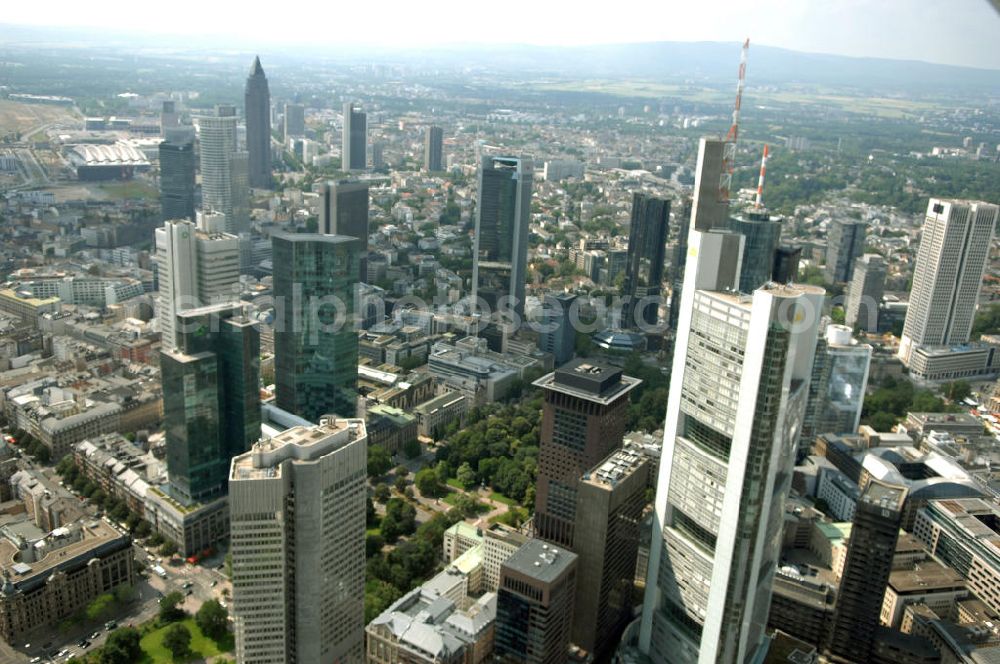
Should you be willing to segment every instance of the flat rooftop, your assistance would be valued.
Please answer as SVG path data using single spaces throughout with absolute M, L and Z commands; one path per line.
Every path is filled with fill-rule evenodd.
M 590 484 L 612 488 L 620 481 L 636 472 L 648 459 L 634 450 L 622 448 L 616 451 L 584 476 L 584 481 Z
M 504 563 L 503 567 L 519 573 L 534 579 L 541 583 L 549 584 L 561 577 L 576 562 L 577 556 L 572 552 L 539 539 L 530 539 L 523 545 Z
M 920 594 L 933 591 L 959 590 L 965 587 L 965 583 L 961 574 L 951 568 L 934 561 L 926 561 L 917 564 L 913 570 L 898 570 L 891 572 L 888 585 L 895 590 L 897 594 Z
M 900 511 L 907 491 L 904 487 L 882 483 L 876 480 L 872 480 L 866 488 L 860 500 L 871 504 L 875 504 L 887 509 L 896 511 Z
M 552 372 L 536 380 L 533 384 L 547 390 L 555 391 L 607 405 L 623 396 L 640 384 L 642 380 L 622 374 L 622 369 L 583 358 L 573 360 Z
M 231 468 L 230 479 L 237 480 L 270 479 L 281 477 L 281 464 L 287 460 L 312 461 L 346 445 L 360 437 L 366 436 L 364 420 L 359 418 L 341 419 L 321 418 L 320 424 L 308 427 L 296 426 L 281 432 L 276 436 L 258 441 L 250 451 L 233 458 Z
M 100 519 L 85 519 L 66 528 L 59 528 L 49 533 L 35 544 L 36 549 L 49 549 L 38 561 L 22 562 L 19 548 L 8 537 L 0 537 L 0 571 L 9 574 L 11 580 L 17 587 L 23 583 L 28 584 L 35 579 L 44 582 L 55 567 L 77 563 L 84 564 L 90 559 L 101 554 L 100 548 L 124 541 L 127 537 Z M 59 539 L 63 537 L 73 538 L 77 525 L 82 535 L 78 540 L 60 546 Z M 28 531 L 19 529 L 14 524 L 4 527 L 4 531 L 20 536 L 28 535 Z M 109 550 L 117 547 L 109 546 Z

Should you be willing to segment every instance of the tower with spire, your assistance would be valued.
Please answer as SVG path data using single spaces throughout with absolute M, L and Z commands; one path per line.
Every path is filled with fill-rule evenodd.
M 270 144 L 271 136 L 270 113 L 270 98 L 268 82 L 261 65 L 259 56 L 256 56 L 246 83 L 245 94 L 245 109 L 249 181 L 250 186 L 256 188 L 271 188 L 271 155 Z

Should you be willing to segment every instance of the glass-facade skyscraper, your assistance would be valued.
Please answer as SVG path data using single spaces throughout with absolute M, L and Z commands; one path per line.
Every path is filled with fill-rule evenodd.
M 341 171 L 364 170 L 367 165 L 367 123 L 366 112 L 355 110 L 353 102 L 345 102 L 343 109 L 342 164 Z
M 161 360 L 168 475 L 175 496 L 188 503 L 203 502 L 225 493 L 231 457 L 247 451 L 260 435 L 259 359 L 260 343 L 257 323 L 243 317 L 241 304 L 226 303 L 187 310 L 177 315 L 176 349 L 161 351 Z
M 744 236 L 744 242 L 739 283 L 739 291 L 746 293 L 751 293 L 771 280 L 775 255 L 780 239 L 781 223 L 770 219 L 770 215 L 765 211 L 748 210 L 742 214 L 733 216 L 730 220 L 731 230 Z
M 527 262 L 527 251 L 533 176 L 533 162 L 527 158 L 482 156 L 479 172 L 479 196 L 475 230 L 475 243 L 473 255 L 473 300 L 481 297 L 494 312 L 498 305 L 507 296 L 514 298 L 511 308 L 519 315 L 523 317 Z
M 665 255 L 670 206 L 670 201 L 654 197 L 641 192 L 634 192 L 632 206 L 624 286 L 624 305 L 622 315 L 622 328 L 632 329 L 642 324 L 653 326 L 657 325 L 657 316 L 665 263 Z
M 358 340 L 355 328 L 355 293 L 358 280 L 360 245 L 356 238 L 340 235 L 308 234 L 275 234 L 272 238 L 274 271 L 273 282 L 276 310 L 274 325 L 276 400 L 278 407 L 315 423 L 324 415 L 353 417 L 356 411 L 357 389 Z
M 166 138 L 159 146 L 161 220 L 185 219 L 193 221 L 195 217 L 195 162 L 194 133 L 188 130 L 168 129 Z
M 359 242 L 359 281 L 367 283 L 367 256 L 369 225 L 369 188 L 366 182 L 345 180 L 331 183 L 324 183 L 319 187 L 320 201 L 320 210 L 318 224 L 318 233 L 342 235 L 357 238 Z

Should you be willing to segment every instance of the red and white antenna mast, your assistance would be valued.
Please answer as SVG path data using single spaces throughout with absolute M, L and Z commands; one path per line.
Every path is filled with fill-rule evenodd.
M 763 203 L 762 199 L 766 169 L 766 165 L 769 152 L 769 148 L 767 144 L 765 144 L 762 157 L 755 204 L 755 209 L 760 209 Z
M 747 38 L 742 47 L 738 73 L 738 80 L 736 96 L 732 117 L 732 123 L 726 137 L 723 153 L 723 171 L 720 178 L 719 197 L 721 202 L 728 202 L 735 159 L 738 136 L 738 125 L 740 113 L 742 96 L 745 84 L 749 44 L 749 38 Z

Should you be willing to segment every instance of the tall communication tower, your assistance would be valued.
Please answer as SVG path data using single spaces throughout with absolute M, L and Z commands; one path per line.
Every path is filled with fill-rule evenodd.
M 728 202 L 735 159 L 738 136 L 738 125 L 740 113 L 742 94 L 745 86 L 745 82 L 749 44 L 749 38 L 747 38 L 742 46 L 738 75 L 738 82 L 735 102 L 732 117 L 732 123 L 727 135 L 723 153 L 723 171 L 720 177 L 719 192 L 720 201 Z

